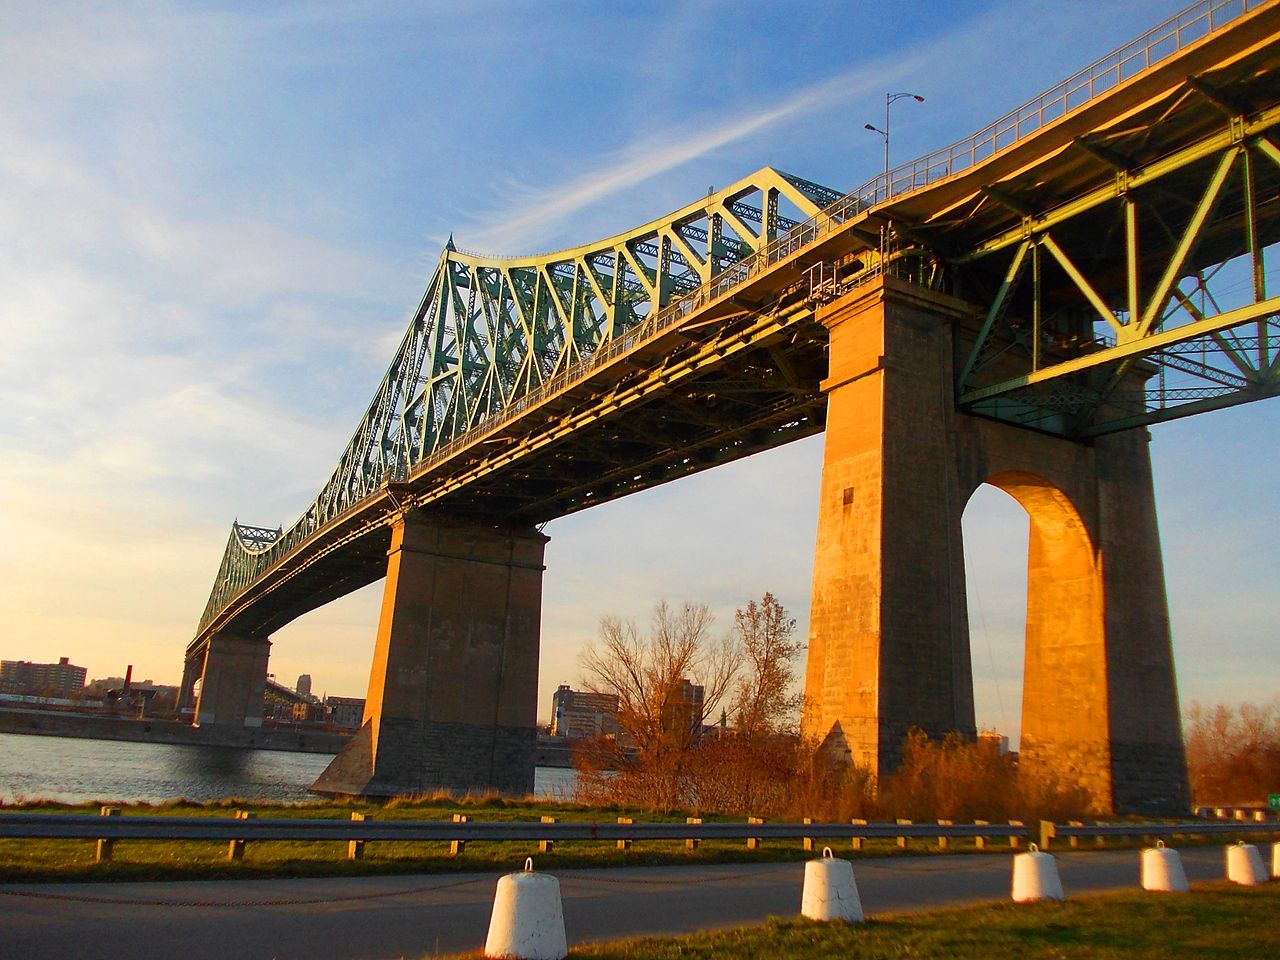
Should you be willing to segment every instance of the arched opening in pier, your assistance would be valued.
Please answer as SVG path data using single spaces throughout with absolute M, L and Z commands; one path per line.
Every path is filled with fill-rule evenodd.
M 1021 589 L 1025 597 L 1023 656 L 1018 656 L 1013 636 L 1008 636 L 999 661 L 993 647 L 988 647 L 988 675 L 999 679 L 998 665 L 1003 659 L 1007 677 L 1020 662 L 1022 675 L 1017 743 L 1024 762 L 1049 763 L 1066 774 L 1108 739 L 1107 697 L 1098 693 L 1106 684 L 1105 639 L 1103 629 L 1103 599 L 1098 555 L 1089 530 L 1076 507 L 1062 490 L 1035 474 L 1019 471 L 1002 471 L 988 478 L 988 486 L 1004 491 L 1025 513 L 1025 541 L 1014 542 L 1006 534 L 999 552 L 1006 566 L 1000 573 L 1011 586 L 1015 582 L 1009 564 L 1026 557 Z M 980 598 L 969 607 L 977 607 L 977 646 L 988 646 L 990 622 L 984 624 L 986 607 Z M 996 704 L 1013 742 L 1013 708 L 1000 690 Z M 1007 586 L 1001 595 L 1007 612 L 1016 601 L 1017 589 L 1010 603 Z M 980 579 L 969 590 L 978 599 L 983 587 Z M 978 710 L 979 727 L 987 726 Z
M 965 563 L 965 579 L 976 726 L 978 730 L 994 732 L 1008 737 L 1010 749 L 1019 749 L 1026 635 L 1028 514 L 1012 496 L 993 484 L 983 484 L 973 493 L 964 510 L 962 520 Z

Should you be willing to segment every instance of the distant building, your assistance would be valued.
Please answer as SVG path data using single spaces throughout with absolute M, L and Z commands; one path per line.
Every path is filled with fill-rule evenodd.
M 303 674 L 298 677 L 295 690 L 302 697 L 312 697 L 312 677 L 308 674 Z
M 666 707 L 663 727 L 667 730 L 686 729 L 696 738 L 702 734 L 702 721 L 705 693 L 704 687 L 693 683 L 687 679 L 681 679 L 676 698 Z
M 617 720 L 619 701 L 616 695 L 576 691 L 566 684 L 561 684 L 553 694 L 551 736 L 573 739 L 586 739 L 618 733 L 620 729 Z
M 299 702 L 292 704 L 291 713 L 291 719 L 300 722 L 315 722 L 324 720 L 324 707 L 318 703 Z
M 57 664 L 5 660 L 0 662 L 0 692 L 28 696 L 64 696 L 83 690 L 87 671 L 85 667 L 70 664 L 68 657 L 62 657 Z
M 329 721 L 340 727 L 352 729 L 357 729 L 362 725 L 365 702 L 364 698 L 330 696 L 324 701 Z

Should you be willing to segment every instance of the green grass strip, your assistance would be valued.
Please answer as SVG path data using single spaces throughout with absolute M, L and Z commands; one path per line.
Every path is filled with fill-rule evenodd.
M 1280 957 L 1280 884 L 1248 888 L 1222 883 L 1196 885 L 1190 895 L 1158 894 L 1139 891 L 1079 896 L 1064 903 L 994 904 L 877 917 L 859 925 L 773 919 L 760 926 L 668 938 L 649 937 L 581 946 L 570 950 L 570 957 L 598 960 L 714 960 L 721 957 L 737 960 L 969 960 L 1167 960 L 1173 956 L 1203 960 L 1258 960 Z M 458 955 L 478 959 L 479 953 Z

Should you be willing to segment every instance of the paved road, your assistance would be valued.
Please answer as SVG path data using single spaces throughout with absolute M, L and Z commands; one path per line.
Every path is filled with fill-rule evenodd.
M 469 875 L 162 883 L 0 885 L 0 958 L 7 960 L 116 960 L 386 960 L 479 948 L 485 939 L 497 875 Z M 804 866 L 795 863 L 559 871 L 569 943 L 646 934 L 665 934 L 758 923 L 770 915 L 791 916 L 799 911 Z M 855 873 L 865 910 L 870 915 L 1008 897 L 1011 860 L 1002 854 L 855 860 Z M 1138 885 L 1137 851 L 1058 852 L 1066 895 Z M 1222 878 L 1224 858 L 1221 847 L 1181 851 L 1191 881 Z

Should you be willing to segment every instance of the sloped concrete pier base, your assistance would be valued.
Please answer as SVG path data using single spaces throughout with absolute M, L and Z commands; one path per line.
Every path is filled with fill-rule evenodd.
M 536 701 L 544 537 L 533 530 L 506 530 L 409 514 L 394 525 L 383 602 L 362 728 L 310 788 L 323 794 L 385 797 L 443 790 L 458 792 L 493 790 L 516 795 L 532 792 L 536 741 Z

